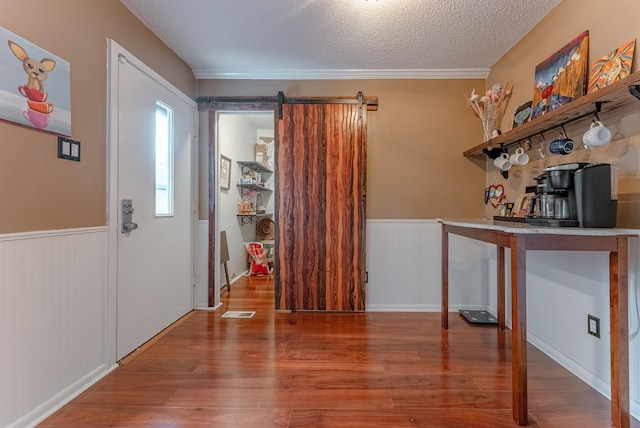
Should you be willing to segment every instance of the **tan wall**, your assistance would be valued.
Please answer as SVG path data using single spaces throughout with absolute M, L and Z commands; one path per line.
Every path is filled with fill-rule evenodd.
M 541 62 L 585 30 L 589 31 L 590 62 L 608 53 L 628 40 L 640 37 L 640 27 L 637 23 L 637 17 L 640 13 L 640 3 L 636 0 L 617 0 L 613 2 L 604 2 L 597 0 L 564 0 L 493 67 L 487 80 L 488 86 L 496 82 L 514 81 L 514 89 L 511 104 L 503 121 L 502 129 L 510 129 L 514 107 L 531 98 L 533 94 L 534 68 Z M 489 183 L 505 183 L 507 190 L 507 199 L 512 201 L 523 191 L 525 186 L 535 184 L 534 179 L 546 166 L 575 161 L 600 162 L 612 163 L 618 170 L 619 211 L 618 226 L 631 227 L 640 227 L 640 112 L 640 102 L 600 117 L 615 135 L 611 144 L 591 151 L 584 149 L 581 144 L 582 135 L 590 124 L 588 119 L 566 128 L 569 135 L 579 146 L 570 156 L 548 155 L 545 159 L 538 159 L 533 151 L 529 153 L 533 160 L 525 167 L 512 167 L 509 180 L 502 179 L 491 164 L 487 166 Z M 547 142 L 559 135 L 559 130 L 550 132 Z M 636 57 L 632 72 L 637 70 L 637 58 L 640 51 L 636 46 Z M 494 215 L 496 210 L 486 209 L 487 215 Z
M 0 26 L 71 62 L 72 139 L 81 141 L 81 163 L 57 159 L 57 139 L 55 135 L 26 128 L 7 122 L 0 122 L 0 202 L 0 233 L 98 226 L 106 225 L 106 144 L 107 38 L 112 38 L 188 95 L 195 96 L 195 79 L 189 67 L 172 52 L 117 0 L 57 0 L 53 1 L 31 0 L 3 0 L 0 9 Z
M 462 93 L 470 93 L 473 88 L 484 88 L 485 80 L 361 80 L 325 81 L 261 81 L 199 80 L 198 85 L 198 96 L 275 96 L 279 90 L 287 96 L 355 96 L 359 90 L 366 96 L 377 96 L 379 101 L 378 111 L 370 111 L 368 117 L 367 217 L 371 219 L 415 219 L 445 217 L 477 217 L 482 215 L 482 200 L 485 184 L 484 163 L 464 158 L 461 154 L 465 149 L 478 143 L 483 131 L 480 122 L 465 105 Z M 200 211 L 201 218 L 206 218 L 206 212 Z M 201 207 L 207 207 L 202 200 Z
M 37 0 L 3 0 L 0 25 L 71 62 L 72 138 L 82 142 L 82 162 L 78 163 L 56 159 L 56 136 L 0 121 L 0 197 L 4 209 L 0 210 L 0 233 L 104 225 L 106 221 L 106 99 L 106 39 L 111 37 L 190 96 L 195 94 L 196 83 L 189 68 L 146 28 L 117 0 L 60 0 L 45 2 Z M 275 95 L 280 89 L 288 96 L 354 95 L 358 91 L 379 98 L 379 111 L 369 113 L 368 174 L 368 218 L 476 217 L 483 214 L 482 191 L 486 184 L 502 179 L 491 171 L 487 178 L 483 173 L 484 159 L 466 159 L 461 156 L 462 151 L 478 143 L 481 133 L 480 123 L 464 105 L 461 94 L 485 86 L 482 80 L 248 81 L 197 81 L 197 95 Z M 514 92 L 506 111 L 503 129 L 509 129 L 514 106 L 532 96 L 534 67 L 581 31 L 589 29 L 591 59 L 602 55 L 639 33 L 634 21 L 640 6 L 635 0 L 618 0 L 614 12 L 608 4 L 592 0 L 565 0 L 493 67 L 488 82 L 515 82 Z M 508 196 L 517 195 L 530 180 L 532 171 L 520 171 L 521 179 L 507 182 Z M 619 158 L 627 145 L 636 146 L 633 131 L 622 129 L 624 137 L 615 141 Z M 636 178 L 625 171 L 635 168 L 631 159 L 623 160 L 624 172 L 621 184 L 623 191 L 634 185 Z M 534 171 L 544 165 L 532 161 Z M 603 20 L 602 15 L 616 18 Z M 38 11 L 26 15 L 25 10 Z

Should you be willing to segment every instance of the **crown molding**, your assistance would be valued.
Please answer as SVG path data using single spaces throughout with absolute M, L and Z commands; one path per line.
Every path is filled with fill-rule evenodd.
M 476 68 L 472 69 L 397 69 L 375 70 L 259 70 L 244 70 L 228 72 L 206 69 L 192 70 L 197 80 L 212 79 L 259 80 L 363 80 L 386 79 L 390 80 L 405 79 L 486 79 L 489 73 L 489 69 L 483 68 Z

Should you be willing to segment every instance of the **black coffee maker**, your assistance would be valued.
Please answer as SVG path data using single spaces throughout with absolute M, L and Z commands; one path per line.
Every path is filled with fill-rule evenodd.
M 542 174 L 536 178 L 535 194 L 532 198 L 528 209 L 527 222 L 535 226 L 605 228 L 615 227 L 617 212 L 617 200 L 612 199 L 612 172 L 610 164 L 575 163 L 569 163 L 547 167 Z

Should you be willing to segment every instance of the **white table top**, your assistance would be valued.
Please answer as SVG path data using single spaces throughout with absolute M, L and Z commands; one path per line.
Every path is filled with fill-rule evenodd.
M 640 236 L 640 229 L 608 228 L 591 228 L 569 227 L 554 227 L 532 226 L 527 223 L 515 222 L 496 221 L 489 219 L 471 218 L 473 219 L 437 219 L 439 222 L 447 225 L 481 229 L 496 230 L 508 233 L 531 234 L 552 234 L 567 235 L 600 236 L 633 235 Z

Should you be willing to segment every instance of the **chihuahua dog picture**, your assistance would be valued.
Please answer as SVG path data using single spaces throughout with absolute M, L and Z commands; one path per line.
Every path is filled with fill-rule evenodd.
M 39 61 L 30 57 L 23 48 L 16 43 L 10 40 L 8 40 L 9 47 L 13 54 L 22 62 L 24 70 L 28 77 L 27 88 L 44 92 L 44 81 L 47 77 L 47 73 L 53 70 L 56 65 L 56 61 L 48 58 L 44 58 Z
M 71 136 L 71 82 L 70 63 L 63 58 L 0 26 L 0 88 L 0 120 L 12 122 L 22 126 L 63 136 Z

